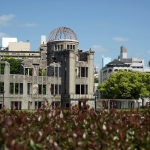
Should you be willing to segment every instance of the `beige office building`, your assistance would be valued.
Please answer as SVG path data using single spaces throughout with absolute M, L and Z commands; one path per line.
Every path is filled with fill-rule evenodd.
M 30 42 L 9 42 L 8 49 L 10 51 L 30 51 Z

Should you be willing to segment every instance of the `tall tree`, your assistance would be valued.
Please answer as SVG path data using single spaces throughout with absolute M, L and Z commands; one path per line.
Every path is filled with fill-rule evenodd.
M 20 65 L 23 60 L 21 59 L 8 58 L 4 58 L 0 61 L 6 61 L 10 63 L 10 74 L 20 74 Z M 1 73 L 4 74 L 4 64 L 1 64 Z
M 118 98 L 127 99 L 134 98 L 136 99 L 141 97 L 141 98 L 145 97 L 149 97 L 150 95 L 150 76 L 148 73 L 144 73 L 133 71 L 128 72 L 126 71 L 120 71 L 116 73 L 112 73 L 107 81 L 103 83 L 98 86 L 98 91 L 101 92 L 103 98 Z

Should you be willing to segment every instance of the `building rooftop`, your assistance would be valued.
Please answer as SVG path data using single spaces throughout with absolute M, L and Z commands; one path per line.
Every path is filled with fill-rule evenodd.
M 114 59 L 114 60 L 110 62 L 106 65 L 107 67 L 112 66 L 110 67 L 115 66 L 129 66 L 129 65 L 124 63 L 124 62 L 117 60 L 119 59 Z

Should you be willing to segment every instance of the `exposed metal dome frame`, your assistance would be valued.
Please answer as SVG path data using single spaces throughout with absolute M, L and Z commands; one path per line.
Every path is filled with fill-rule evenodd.
M 76 40 L 77 42 L 77 36 L 75 32 L 71 29 L 66 27 L 60 27 L 55 29 L 50 33 L 49 38 L 49 42 L 57 40 Z

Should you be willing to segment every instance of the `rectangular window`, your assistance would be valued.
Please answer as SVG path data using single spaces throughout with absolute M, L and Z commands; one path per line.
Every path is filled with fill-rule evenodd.
M 85 90 L 84 87 L 86 86 L 82 85 L 81 86 L 81 94 L 85 94 Z
M 23 83 L 20 83 L 20 94 L 23 94 Z
M 69 45 L 67 45 L 67 49 L 69 49 Z
M 54 94 L 54 84 L 51 84 L 51 89 L 50 87 L 51 94 Z
M 87 77 L 87 67 L 81 67 L 81 77 Z
M 88 77 L 88 67 L 86 67 L 86 77 Z
M 4 89 L 4 82 L 0 82 L 0 93 L 3 93 Z
M 57 45 L 55 45 L 55 52 L 57 49 Z
M 58 86 L 59 85 L 55 84 L 55 94 L 58 94 Z
M 63 45 L 61 45 L 61 50 L 63 50 Z
M 78 83 L 76 86 L 76 94 L 80 94 L 80 85 Z
M 80 67 L 78 67 L 78 69 L 77 72 L 78 70 L 77 76 L 80 77 Z
M 47 85 L 43 84 L 43 94 L 46 94 L 46 86 Z
M 19 84 L 17 83 L 15 83 L 15 91 L 14 89 L 15 94 L 18 94 L 18 90 Z
M 73 45 L 73 49 L 75 49 L 75 45 Z
M 85 90 L 85 94 L 88 94 L 88 85 L 86 85 Z
M 59 94 L 61 94 L 61 85 L 59 85 Z
M 0 108 L 1 110 L 3 105 L 1 101 L 0 103 Z
M 21 110 L 21 108 L 22 102 L 20 101 L 11 101 L 11 109 L 16 110 Z
M 30 95 L 30 83 L 27 83 L 27 94 Z
M 35 109 L 40 109 L 42 106 L 43 102 L 41 101 L 36 101 L 35 104 Z
M 10 83 L 10 94 L 13 94 L 13 90 L 14 88 L 13 83 Z

